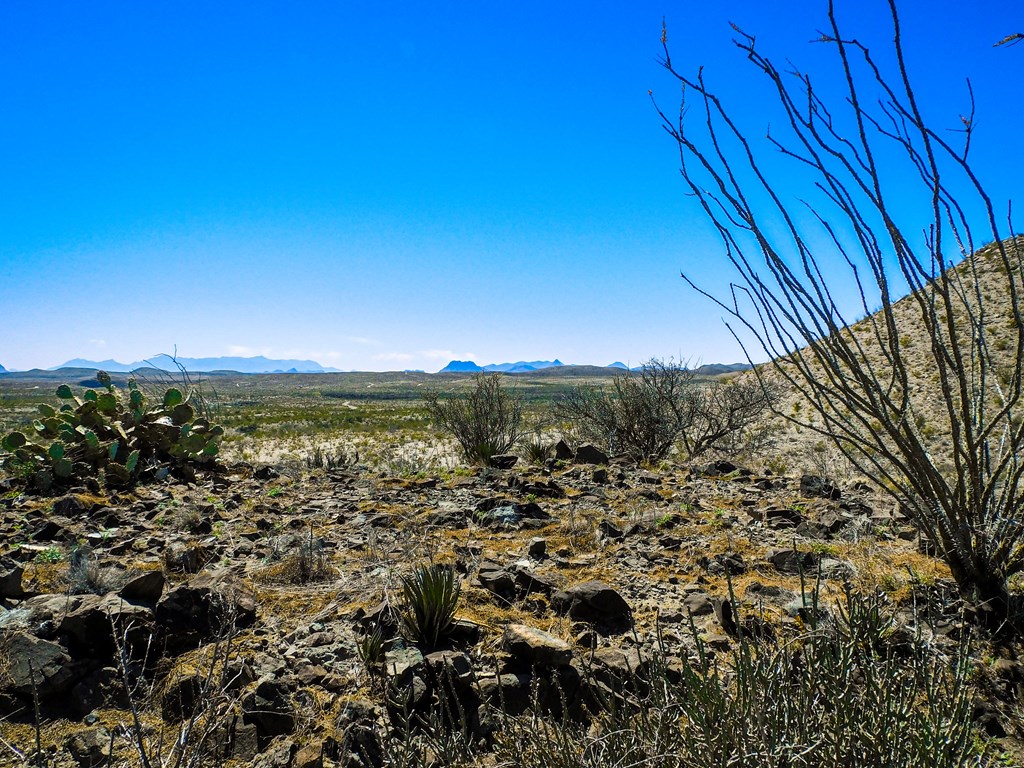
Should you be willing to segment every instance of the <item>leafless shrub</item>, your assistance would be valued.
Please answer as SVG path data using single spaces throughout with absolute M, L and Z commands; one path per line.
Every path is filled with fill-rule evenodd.
M 522 436 L 522 401 L 518 394 L 503 387 L 501 374 L 480 373 L 475 376 L 472 389 L 465 393 L 453 394 L 443 398 L 437 393 L 431 393 L 425 396 L 426 408 L 437 425 L 455 437 L 466 460 L 472 463 L 488 465 L 493 456 L 508 453 Z
M 680 434 L 681 443 L 690 459 L 713 453 L 736 456 L 769 450 L 775 443 L 775 430 L 763 418 L 780 400 L 780 387 L 767 381 L 761 382 L 753 375 L 738 377 L 725 382 L 715 382 L 703 387 L 696 388 L 691 397 L 689 423 Z
M 761 152 L 699 72 L 694 77 L 679 73 L 664 45 L 664 66 L 684 88 L 684 105 L 672 117 L 659 110 L 665 129 L 678 144 L 683 181 L 717 230 L 738 279 L 726 297 L 714 299 L 733 320 L 736 334 L 749 335 L 772 362 L 757 371 L 764 381 L 769 374 L 797 390 L 809 407 L 801 414 L 778 414 L 839 445 L 860 472 L 875 478 L 906 508 L 949 566 L 964 596 L 985 603 L 996 622 L 1010 617 L 1007 577 L 1024 570 L 1024 530 L 1019 513 L 1024 501 L 1024 422 L 1019 411 L 1024 390 L 1024 272 L 1020 239 L 1005 237 L 992 202 L 968 159 L 973 131 L 973 109 L 959 121 L 964 144 L 954 147 L 949 133 L 927 125 L 908 75 L 895 0 L 890 0 L 896 75 L 886 76 L 882 62 L 860 42 L 843 35 L 830 2 L 828 28 L 819 40 L 835 49 L 844 95 L 840 104 L 828 106 L 808 75 L 788 65 L 781 71 L 755 47 L 755 38 L 737 29 L 736 44 L 777 97 L 784 117 L 767 138 L 768 149 L 794 161 L 795 177 L 809 179 L 799 212 L 770 176 Z M 985 263 L 996 265 L 1000 312 L 1008 312 L 1007 335 L 1013 354 L 999 354 L 990 343 L 989 324 L 999 317 L 979 287 L 979 275 Z M 920 328 L 926 367 L 936 378 L 924 395 L 918 393 L 901 329 L 909 322 Z M 917 428 L 922 407 L 938 414 L 933 427 L 949 437 L 937 446 Z M 840 283 L 855 289 L 864 318 L 857 327 L 838 294 Z M 918 213 L 902 215 L 918 183 Z M 895 298 L 909 290 L 902 307 Z
M 161 689 L 155 681 L 145 676 L 146 660 L 139 661 L 129 637 L 133 631 L 132 626 L 113 627 L 117 655 L 115 660 L 127 695 L 130 723 L 122 723 L 118 732 L 143 768 L 197 768 L 210 765 L 222 765 L 225 761 L 227 727 L 231 718 L 240 712 L 240 692 L 249 672 L 236 656 L 235 640 L 238 630 L 230 610 L 226 609 L 219 631 L 212 641 L 195 652 L 193 673 L 194 689 L 190 691 L 190 705 L 180 713 L 181 718 L 150 725 L 143 715 L 144 705 L 156 701 Z
M 609 387 L 576 386 L 555 404 L 555 416 L 570 423 L 578 438 L 601 445 L 613 453 L 624 453 L 637 462 L 664 459 L 678 443 L 692 460 L 712 451 L 734 452 L 764 444 L 769 436 L 768 430 L 757 423 L 777 397 L 777 388 L 761 384 L 757 379 L 738 378 L 728 382 L 705 383 L 699 380 L 692 369 L 677 362 L 651 359 L 638 371 L 617 375 Z

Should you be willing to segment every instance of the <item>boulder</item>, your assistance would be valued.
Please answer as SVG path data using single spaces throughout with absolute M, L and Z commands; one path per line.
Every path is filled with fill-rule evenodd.
M 59 632 L 69 638 L 71 652 L 84 653 L 107 660 L 113 657 L 115 649 L 115 631 L 117 641 L 125 644 L 130 652 L 133 646 L 146 643 L 152 626 L 153 610 L 147 607 L 136 605 L 114 594 L 104 595 L 83 595 L 70 597 L 67 601 L 67 609 L 59 622 Z
M 154 604 L 159 600 L 164 589 L 165 579 L 163 572 L 158 570 L 142 571 L 130 576 L 117 594 L 126 599 L 145 603 Z
M 568 461 L 572 459 L 574 455 L 572 450 L 564 439 L 560 439 L 554 446 L 553 450 L 553 454 L 556 461 Z
M 609 462 L 609 458 L 607 454 L 591 444 L 586 444 L 579 447 L 576 452 L 574 459 L 575 464 L 607 465 Z
M 543 630 L 520 624 L 509 624 L 505 629 L 502 640 L 502 648 L 513 656 L 520 666 L 530 667 L 535 666 L 558 667 L 568 665 L 572 658 L 572 650 L 568 643 Z
M 32 636 L 26 632 L 16 631 L 5 633 L 0 640 L 3 652 L 10 660 L 7 667 L 5 687 L 20 695 L 31 696 L 34 688 L 42 699 L 62 694 L 70 690 L 76 679 L 77 672 L 71 658 L 59 644 Z
M 252 626 L 256 617 L 256 600 L 251 588 L 234 575 L 224 571 L 213 571 L 201 574 L 165 593 L 156 606 L 155 618 L 169 651 L 174 652 L 196 647 L 205 640 L 230 630 Z
M 514 467 L 517 462 L 519 457 L 514 454 L 499 454 L 490 457 L 489 462 L 490 466 L 499 469 L 510 469 Z
M 563 615 L 568 615 L 573 619 L 614 626 L 630 624 L 632 612 L 627 602 L 616 590 L 600 581 L 588 581 L 552 595 L 551 602 L 555 611 Z

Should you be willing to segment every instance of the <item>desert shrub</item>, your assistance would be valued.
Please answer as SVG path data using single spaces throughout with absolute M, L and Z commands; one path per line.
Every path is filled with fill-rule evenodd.
M 569 422 L 578 439 L 601 445 L 613 453 L 625 453 L 638 462 L 665 458 L 690 420 L 688 408 L 695 382 L 695 373 L 683 365 L 652 359 L 637 372 L 627 372 L 617 376 L 609 387 L 603 388 L 582 385 L 574 387 L 556 402 L 554 410 L 557 418 Z
M 451 566 L 439 564 L 417 566 L 412 574 L 402 579 L 402 608 L 400 614 L 403 630 L 409 639 L 426 647 L 435 647 L 451 631 L 462 588 L 457 575 Z
M 507 453 L 522 436 L 523 406 L 519 395 L 503 387 L 501 374 L 480 373 L 475 376 L 473 387 L 467 393 L 453 394 L 443 398 L 437 393 L 428 394 L 425 398 L 426 408 L 436 424 L 455 438 L 465 459 L 472 463 L 487 465 L 493 456 Z
M 775 430 L 763 417 L 779 402 L 781 390 L 777 385 L 748 376 L 740 376 L 727 381 L 717 381 L 702 387 L 695 387 L 690 396 L 689 422 L 680 433 L 681 446 L 691 460 L 712 453 L 735 456 L 768 450 L 774 443 Z
M 981 614 L 994 624 L 1008 626 L 1018 619 L 1006 579 L 1024 570 L 1024 530 L 1018 515 L 1024 500 L 1024 432 L 1018 426 L 1024 401 L 1023 243 L 984 186 L 969 153 L 974 126 L 971 114 L 962 118 L 962 138 L 925 121 L 932 108 L 920 103 L 909 74 L 896 2 L 891 2 L 888 41 L 881 55 L 842 28 L 832 2 L 820 42 L 834 50 L 833 62 L 844 86 L 840 95 L 818 88 L 819 78 L 787 64 L 780 68 L 755 45 L 755 37 L 737 30 L 735 43 L 782 113 L 763 142 L 762 125 L 745 124 L 714 90 L 700 68 L 687 75 L 670 57 L 665 33 L 663 65 L 687 97 L 686 109 L 660 111 L 664 127 L 677 143 L 684 185 L 722 239 L 722 260 L 730 265 L 735 281 L 718 298 L 686 281 L 718 304 L 753 355 L 769 359 L 757 375 L 775 377 L 801 395 L 806 413 L 778 414 L 838 445 L 859 472 L 876 480 L 906 510 L 949 567 L 964 598 L 985 606 Z M 993 343 L 993 319 L 1010 315 L 1009 345 L 1017 354 L 1002 354 Z M 924 434 L 914 423 L 921 413 L 940 440 Z M 779 155 L 793 162 L 782 169 L 775 163 Z
M 733 655 L 719 658 L 706 647 L 692 622 L 689 634 L 695 651 L 670 662 L 664 649 L 655 654 L 647 671 L 633 670 L 636 685 L 614 690 L 599 687 L 596 723 L 552 720 L 535 712 L 519 718 L 506 718 L 496 737 L 496 762 L 534 768 L 562 767 L 653 766 L 676 768 L 740 765 L 752 768 L 787 766 L 868 768 L 878 766 L 966 768 L 991 764 L 985 748 L 973 733 L 967 646 L 948 659 L 923 641 L 894 644 L 892 616 L 876 596 L 846 595 L 840 619 L 827 624 L 810 621 L 810 631 L 793 642 L 762 642 L 740 632 Z M 810 603 L 803 614 L 810 617 L 818 613 Z
M 316 443 L 305 457 L 305 464 L 308 469 L 317 469 L 330 470 L 351 467 L 357 464 L 359 460 L 359 455 L 357 451 L 350 453 L 342 448 L 336 450 L 326 449 L 320 444 Z
M 691 460 L 711 451 L 737 452 L 764 441 L 769 433 L 757 424 L 761 416 L 777 398 L 776 390 L 754 379 L 738 379 L 727 382 L 701 383 L 692 369 L 676 362 L 651 359 L 638 372 L 626 372 L 617 376 L 609 387 L 577 386 L 561 397 L 555 406 L 556 417 L 569 423 L 578 438 L 601 445 L 613 453 L 624 453 L 637 462 L 661 460 L 679 443 Z
M 91 547 L 87 545 L 80 545 L 72 549 L 68 558 L 68 568 L 65 577 L 70 594 L 103 594 L 117 587 L 117 580 L 100 568 L 98 557 Z
M 0 445 L 6 453 L 0 466 L 13 477 L 20 478 L 38 491 L 47 492 L 56 486 L 66 486 L 99 477 L 109 486 L 125 486 L 136 482 L 145 472 L 154 475 L 175 468 L 190 470 L 194 465 L 214 462 L 224 430 L 198 414 L 195 406 L 189 401 L 194 392 L 187 397 L 176 387 L 167 388 L 158 405 L 151 405 L 133 377 L 128 380 L 126 393 L 115 388 L 108 373 L 99 371 L 96 378 L 103 390 L 88 389 L 78 398 L 67 384 L 57 387 L 56 396 L 63 402 L 56 408 L 46 403 L 38 405 L 39 417 L 33 423 L 30 436 L 18 430 L 5 436 Z
M 539 428 L 531 435 L 522 439 L 519 444 L 520 451 L 524 459 L 531 464 L 542 464 L 553 455 L 554 444 L 551 441 L 546 439 Z
M 313 524 L 309 524 L 306 532 L 299 534 L 288 534 L 271 540 L 267 559 L 269 563 L 258 575 L 259 579 L 276 583 L 299 584 L 303 585 L 329 580 L 337 575 L 337 570 L 333 567 L 323 539 L 315 535 Z

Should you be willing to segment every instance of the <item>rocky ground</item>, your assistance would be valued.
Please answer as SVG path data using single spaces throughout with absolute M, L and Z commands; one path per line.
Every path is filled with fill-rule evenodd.
M 49 766 L 139 765 L 141 749 L 153 765 L 231 764 L 278 768 L 381 763 L 409 713 L 438 713 L 444 689 L 455 691 L 458 721 L 483 744 L 500 726 L 499 713 L 517 714 L 545 695 L 551 708 L 582 716 L 601 693 L 614 692 L 658 653 L 684 657 L 699 639 L 712 653 L 728 654 L 742 632 L 773 638 L 799 634 L 805 626 L 814 581 L 825 608 L 838 602 L 845 586 L 884 594 L 900 627 L 928 633 L 929 642 L 954 654 L 970 621 L 941 562 L 931 556 L 893 503 L 862 482 L 839 488 L 815 476 L 791 477 L 756 474 L 725 461 L 699 468 L 671 465 L 642 470 L 585 449 L 545 465 L 452 471 L 441 476 L 387 477 L 359 467 L 310 472 L 236 463 L 185 482 L 169 480 L 117 494 L 81 487 L 55 499 L 18 495 L 9 484 L 0 506 L 0 764 L 23 764 L 40 746 Z M 981 637 L 974 645 L 977 728 L 1014 756 L 1020 724 L 1016 702 L 1024 674 L 1016 643 Z M 402 609 L 402 575 L 430 562 L 452 564 L 461 581 L 461 597 L 451 637 L 434 649 L 403 641 L 396 616 Z M 440 764 L 443 747 L 432 743 L 426 753 Z

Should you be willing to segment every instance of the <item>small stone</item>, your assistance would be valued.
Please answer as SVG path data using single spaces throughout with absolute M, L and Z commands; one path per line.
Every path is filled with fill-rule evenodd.
M 840 489 L 832 482 L 818 476 L 809 474 L 801 476 L 800 487 L 800 491 L 803 496 L 808 497 L 814 497 L 832 499 L 839 499 L 842 495 Z
M 540 560 L 545 557 L 547 549 L 547 540 L 542 537 L 532 537 L 527 550 L 529 557 Z
M 93 727 L 75 734 L 68 738 L 65 743 L 65 747 L 77 764 L 83 768 L 96 768 L 107 763 L 111 755 L 111 733 L 104 727 Z

